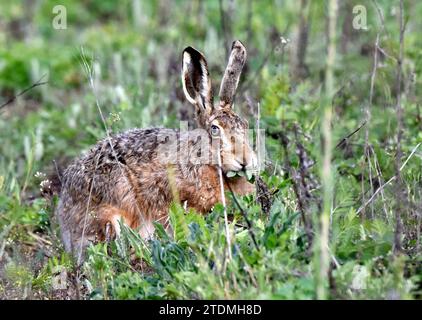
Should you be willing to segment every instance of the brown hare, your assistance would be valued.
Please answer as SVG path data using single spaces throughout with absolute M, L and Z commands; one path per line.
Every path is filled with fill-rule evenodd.
M 222 174 L 256 168 L 257 163 L 256 156 L 248 141 L 248 123 L 233 111 L 233 100 L 241 72 L 246 59 L 246 50 L 240 41 L 234 41 L 230 57 L 221 83 L 218 103 L 214 105 L 210 78 L 205 57 L 198 51 L 188 46 L 183 52 L 182 80 L 184 92 L 188 101 L 195 106 L 198 129 L 192 131 L 160 128 L 134 129 L 103 139 L 85 154 L 76 160 L 64 171 L 59 202 L 56 212 L 65 249 L 83 258 L 82 253 L 89 243 L 106 240 L 109 236 L 117 236 L 120 231 L 119 219 L 127 225 L 139 231 L 142 237 L 147 238 L 151 236 L 154 230 L 152 222 L 157 221 L 168 227 L 168 210 L 172 201 L 178 201 L 188 208 L 192 208 L 201 213 L 208 213 L 214 205 L 222 200 L 217 163 L 221 163 Z M 246 194 L 254 192 L 254 186 L 243 177 L 235 177 L 224 179 L 224 187 L 240 194 Z

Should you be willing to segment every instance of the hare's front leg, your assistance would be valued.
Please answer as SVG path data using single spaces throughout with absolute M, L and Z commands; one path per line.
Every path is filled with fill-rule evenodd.
M 148 239 L 152 238 L 154 231 L 153 220 L 163 224 L 164 227 L 167 231 L 169 227 L 168 217 L 168 213 L 165 209 L 152 215 L 148 215 L 129 212 L 114 206 L 108 205 L 104 205 L 98 211 L 98 220 L 99 224 L 98 229 L 98 238 L 102 241 L 118 237 L 121 233 L 121 223 L 135 230 L 137 230 L 143 239 Z
M 100 241 L 110 240 L 115 238 L 119 236 L 121 232 L 121 223 L 122 223 L 130 227 L 135 227 L 136 225 L 135 221 L 133 221 L 133 215 L 126 211 L 114 206 L 110 205 L 104 205 L 97 210 L 98 223 L 97 228 L 97 236 Z
M 154 226 L 151 220 L 152 219 L 145 218 L 143 219 L 141 219 L 140 223 L 139 232 L 140 236 L 144 239 L 151 239 L 154 233 Z
M 170 223 L 169 210 L 169 208 L 165 208 L 157 211 L 155 214 L 151 215 L 150 219 L 145 221 L 141 222 L 139 232 L 142 238 L 147 239 L 151 239 L 155 231 L 155 227 L 153 223 L 158 223 L 162 225 L 165 231 L 169 234 L 173 231 L 172 230 Z

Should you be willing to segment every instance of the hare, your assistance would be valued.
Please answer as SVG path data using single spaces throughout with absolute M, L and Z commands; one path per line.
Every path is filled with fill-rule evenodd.
M 172 201 L 176 201 L 203 214 L 209 212 L 216 203 L 221 202 L 221 186 L 219 178 L 219 167 L 224 175 L 231 171 L 253 170 L 257 165 L 257 158 L 248 140 L 248 123 L 233 111 L 234 96 L 242 69 L 246 59 L 246 50 L 240 41 L 233 41 L 230 58 L 221 83 L 218 103 L 214 104 L 210 78 L 206 60 L 203 54 L 189 46 L 183 52 L 182 75 L 183 90 L 188 101 L 195 106 L 198 130 L 194 131 L 160 128 L 134 129 L 105 138 L 70 165 L 63 173 L 61 190 L 56 213 L 61 230 L 62 239 L 66 251 L 78 254 L 80 260 L 87 245 L 97 241 L 104 241 L 110 237 L 118 236 L 120 231 L 119 219 L 128 226 L 139 231 L 143 238 L 150 238 L 154 230 L 153 221 L 161 222 L 168 229 L 168 210 Z M 224 187 L 242 195 L 252 193 L 255 187 L 244 177 L 237 176 L 224 179 Z

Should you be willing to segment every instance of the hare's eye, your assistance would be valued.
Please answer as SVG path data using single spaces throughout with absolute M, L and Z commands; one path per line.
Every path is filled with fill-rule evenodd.
M 216 136 L 218 136 L 220 132 L 220 130 L 218 126 L 214 125 L 212 125 L 211 128 L 211 135 Z

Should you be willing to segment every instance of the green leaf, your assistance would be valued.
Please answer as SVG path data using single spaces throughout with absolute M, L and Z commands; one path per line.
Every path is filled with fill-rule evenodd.
M 186 240 L 188 236 L 189 230 L 185 215 L 185 212 L 183 208 L 180 204 L 173 203 L 170 207 L 169 211 L 170 221 L 173 231 L 174 240 L 178 243 Z
M 226 174 L 227 177 L 230 178 L 235 177 L 237 174 L 237 172 L 233 171 L 228 171 Z

